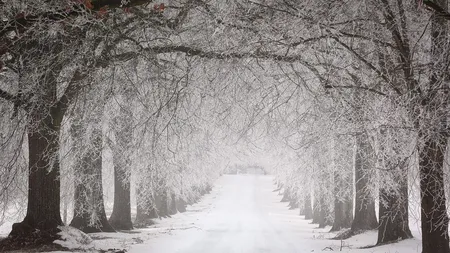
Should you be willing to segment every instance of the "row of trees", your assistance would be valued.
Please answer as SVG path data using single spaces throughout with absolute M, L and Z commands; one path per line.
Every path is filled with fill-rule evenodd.
M 27 175 L 27 212 L 23 222 L 14 225 L 10 237 L 17 241 L 38 237 L 46 241 L 55 240 L 61 220 L 61 179 L 74 183 L 75 218 L 71 225 L 92 229 L 102 227 L 109 231 L 102 202 L 101 167 L 102 153 L 111 152 L 115 176 L 114 207 L 109 222 L 118 229 L 131 228 L 130 189 L 137 186 L 138 212 L 142 221 L 155 216 L 152 208 L 159 203 L 167 203 L 156 209 L 166 210 L 189 201 L 203 191 L 226 163 L 227 157 L 220 152 L 228 149 L 228 143 L 243 143 L 250 148 L 265 144 L 264 150 L 275 153 L 270 147 L 301 154 L 284 158 L 283 165 L 302 162 L 299 166 L 287 166 L 277 171 L 280 180 L 291 193 L 302 192 L 306 205 L 313 199 L 322 206 L 333 198 L 336 230 L 350 225 L 351 195 L 350 178 L 355 174 L 356 196 L 352 233 L 376 227 L 373 196 L 380 197 L 380 243 L 411 236 L 407 224 L 407 180 L 413 164 L 417 164 L 420 181 L 423 252 L 450 252 L 448 241 L 448 223 L 444 185 L 444 159 L 448 136 L 448 67 L 449 63 L 448 4 L 447 0 L 423 1 L 421 8 L 411 1 L 398 0 L 310 1 L 277 0 L 257 1 L 181 1 L 155 2 L 144 0 L 121 1 L 117 0 L 15 1 L 2 5 L 0 43 L 1 71 L 0 90 L 2 117 L 2 182 L 5 186 L 1 196 L 4 204 L 24 184 L 21 175 Z M 313 189 L 300 188 L 310 179 L 313 174 L 315 179 Z M 322 224 L 331 208 L 320 208 Z M 334 181 L 333 195 L 323 188 Z M 28 162 L 28 171 L 20 169 Z

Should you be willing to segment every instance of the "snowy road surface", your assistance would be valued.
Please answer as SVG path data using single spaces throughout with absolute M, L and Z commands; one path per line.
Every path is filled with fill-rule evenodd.
M 199 217 L 193 228 L 187 230 L 177 231 L 153 243 L 150 242 L 132 247 L 129 252 L 134 253 L 148 252 L 183 253 L 198 253 L 205 252 L 218 253 L 243 252 L 247 253 L 254 252 L 262 253 L 267 252 L 311 252 L 311 247 L 321 251 L 324 247 L 322 242 L 317 241 L 317 246 L 311 232 L 311 226 L 300 226 L 299 223 L 308 224 L 299 215 L 292 212 L 287 212 L 286 203 L 278 203 L 282 197 L 273 192 L 274 187 L 272 177 L 259 175 L 229 175 L 221 178 L 217 184 L 218 190 L 209 212 L 205 213 Z M 303 236 L 298 235 L 304 232 Z

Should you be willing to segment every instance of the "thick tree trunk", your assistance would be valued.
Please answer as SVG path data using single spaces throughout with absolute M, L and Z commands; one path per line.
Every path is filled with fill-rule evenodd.
M 81 230 L 86 233 L 103 232 L 116 232 L 109 223 L 105 212 L 103 196 L 102 175 L 102 134 L 100 129 L 95 129 L 91 135 L 93 145 L 82 152 L 82 156 L 75 171 L 75 194 L 74 198 L 75 202 L 74 215 L 70 225 Z
M 419 166 L 421 197 L 421 218 L 422 240 L 422 253 L 449 253 L 448 217 L 446 207 L 446 199 L 444 189 L 444 163 L 449 130 L 448 113 L 450 102 L 450 96 L 448 90 L 445 92 L 442 90 L 449 87 L 448 80 L 449 76 L 448 71 L 450 48 L 448 41 L 448 22 L 443 16 L 436 12 L 434 12 L 431 19 L 431 59 L 433 66 L 430 78 L 429 90 L 426 98 L 421 99 L 422 110 L 416 118 L 421 120 L 419 135 Z M 448 9 L 448 0 L 438 0 L 434 2 L 446 12 Z
M 334 222 L 330 231 L 338 231 L 344 228 L 350 228 L 352 223 L 353 215 L 353 201 L 352 199 L 353 195 L 353 191 L 348 189 L 349 185 L 348 181 L 352 181 L 351 175 L 347 175 L 346 177 L 342 177 L 339 172 L 335 172 L 334 175 L 335 180 L 334 181 L 335 186 L 334 189 Z
M 114 201 L 113 210 L 109 222 L 115 229 L 124 230 L 129 230 L 133 228 L 131 219 L 130 188 L 130 177 L 129 175 L 131 162 L 130 157 L 131 148 L 130 144 L 132 141 L 132 127 L 133 117 L 132 112 L 127 110 L 123 107 L 121 107 L 118 115 L 114 120 L 114 127 L 116 142 L 113 149 L 114 175 Z M 125 100 L 129 103 L 131 101 Z
M 444 184 L 443 173 L 445 149 L 447 138 L 442 134 L 440 138 L 427 140 L 423 145 L 423 147 L 419 152 L 419 166 L 420 178 L 421 200 L 421 216 L 422 238 L 422 253 L 450 253 L 448 233 L 448 219 L 446 207 L 446 200 L 444 190 Z
M 313 212 L 311 204 L 311 194 L 309 193 L 307 193 L 305 197 L 305 204 L 304 202 L 305 208 L 304 206 L 305 214 L 305 219 L 312 219 L 313 217 Z
M 379 220 L 378 236 L 377 245 L 378 245 L 405 239 L 412 238 L 411 232 L 409 228 L 408 211 L 408 188 L 406 176 L 405 172 L 403 177 L 399 178 L 400 188 L 400 196 L 395 192 L 383 189 L 380 189 Z
M 374 162 L 373 151 L 368 140 L 368 137 L 366 133 L 361 133 L 356 136 L 356 145 L 355 174 L 355 187 L 356 191 L 355 206 L 355 215 L 351 227 L 352 234 L 358 234 L 360 231 L 376 229 L 378 225 L 375 212 L 375 202 L 369 190 L 369 183 L 371 179 L 370 174 L 370 170 L 374 170 Z
M 136 217 L 134 225 L 138 228 L 144 227 L 155 224 L 152 220 L 153 219 L 158 218 L 158 215 L 153 204 L 153 200 L 148 196 L 143 196 L 141 191 L 140 191 L 139 187 L 136 187 L 137 206 L 137 210 Z
M 56 234 L 59 232 L 58 226 L 63 225 L 60 214 L 59 146 L 60 120 L 58 120 L 58 111 L 50 111 L 45 108 L 33 110 L 30 114 L 30 124 L 37 124 L 28 128 L 29 170 L 28 185 L 28 199 L 27 212 L 24 220 L 20 223 L 15 223 L 9 236 L 9 239 L 19 241 L 24 244 L 47 244 L 60 237 Z
M 185 202 L 182 198 L 178 198 L 176 201 L 176 207 L 177 209 L 180 213 L 185 212 L 186 212 L 186 200 Z
M 114 200 L 113 211 L 109 220 L 109 221 L 113 228 L 120 230 L 130 230 L 133 228 L 131 219 L 130 188 L 130 182 L 129 178 L 127 174 L 126 168 L 114 164 Z

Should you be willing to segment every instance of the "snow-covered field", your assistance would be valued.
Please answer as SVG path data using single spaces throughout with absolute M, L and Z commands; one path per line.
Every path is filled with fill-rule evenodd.
M 379 247 L 360 249 L 366 246 L 374 245 L 377 237 L 376 231 L 369 232 L 356 236 L 344 241 L 330 240 L 335 234 L 328 233 L 329 228 L 323 229 L 316 229 L 317 225 L 311 224 L 298 214 L 298 210 L 288 210 L 285 203 L 280 203 L 281 197 L 277 192 L 273 192 L 274 187 L 272 177 L 260 175 L 228 175 L 220 178 L 211 193 L 203 197 L 199 203 L 189 207 L 187 212 L 178 214 L 169 219 L 159 220 L 157 224 L 145 229 L 139 229 L 126 233 L 99 233 L 90 235 L 93 239 L 90 243 L 85 239 L 83 247 L 73 239 L 62 245 L 67 246 L 81 247 L 78 251 L 92 251 L 114 249 L 125 249 L 130 253 L 145 253 L 149 252 L 164 253 L 187 253 L 264 252 L 282 253 L 287 252 L 317 252 L 328 251 L 380 253 L 408 253 L 421 252 L 419 236 L 417 231 L 412 231 L 416 238 L 396 243 Z M 3 225 L 0 229 L 2 233 L 9 232 Z

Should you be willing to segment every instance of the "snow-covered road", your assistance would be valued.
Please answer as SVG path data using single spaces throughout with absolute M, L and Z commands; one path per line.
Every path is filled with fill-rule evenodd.
M 319 242 L 315 245 L 311 231 L 311 226 L 299 226 L 299 222 L 305 225 L 309 222 L 304 220 L 299 215 L 287 210 L 286 203 L 279 203 L 280 197 L 273 191 L 274 187 L 272 177 L 260 175 L 229 175 L 221 178 L 217 183 L 214 201 L 208 212 L 204 212 L 195 223 L 195 227 L 191 229 L 178 231 L 157 240 L 132 247 L 129 253 L 154 252 L 164 252 L 169 253 L 173 252 L 188 253 L 211 252 L 217 253 L 244 252 L 311 252 L 311 248 L 323 249 L 323 242 Z M 304 236 L 298 236 L 304 231 Z

